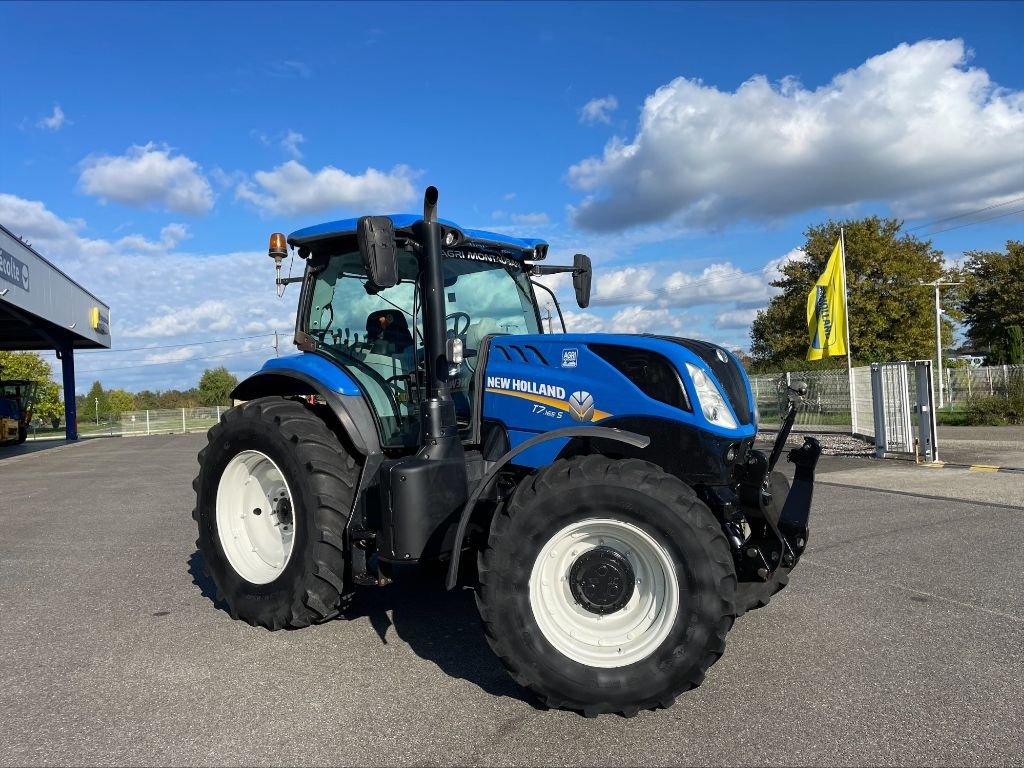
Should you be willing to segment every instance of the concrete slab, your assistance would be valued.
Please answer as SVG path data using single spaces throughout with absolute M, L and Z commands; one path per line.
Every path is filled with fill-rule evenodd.
M 872 481 L 888 464 L 827 459 L 816 497 L 809 549 L 788 590 L 735 624 L 726 653 L 702 685 L 668 710 L 592 720 L 537 708 L 503 670 L 484 642 L 470 592 L 444 593 L 438 584 L 414 582 L 362 593 L 348 618 L 300 631 L 271 633 L 232 620 L 214 602 L 194 547 L 191 480 L 202 435 L 93 441 L 70 450 L 47 451 L 0 465 L 0 721 L 3 733 L 0 765 L 423 765 L 935 765 L 1024 764 L 1024 655 L 1020 640 L 1024 619 L 1018 552 L 1024 547 L 1023 510 L 994 506 L 990 489 L 970 487 L 950 470 L 898 468 L 899 474 Z M 930 494 L 914 495 L 917 478 L 931 479 Z M 901 494 L 871 486 L 897 483 Z M 925 496 L 960 494 L 953 500 Z

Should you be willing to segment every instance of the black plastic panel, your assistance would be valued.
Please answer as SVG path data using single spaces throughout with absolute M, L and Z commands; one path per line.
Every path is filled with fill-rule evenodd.
M 668 359 L 657 353 L 647 350 L 616 345 L 589 344 L 588 348 L 618 370 L 645 394 L 653 399 L 684 411 L 692 411 L 677 370 Z

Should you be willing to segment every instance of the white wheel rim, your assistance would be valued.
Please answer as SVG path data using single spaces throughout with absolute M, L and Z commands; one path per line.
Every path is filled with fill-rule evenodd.
M 295 534 L 295 507 L 290 490 L 278 466 L 266 454 L 246 449 L 231 459 L 220 478 L 216 499 L 217 530 L 221 546 L 230 564 L 241 577 L 254 584 L 270 583 L 283 571 L 291 557 Z
M 671 557 L 655 539 L 637 526 L 616 519 L 588 519 L 568 525 L 552 536 L 541 550 L 533 565 L 529 587 L 531 605 L 535 620 L 547 641 L 559 652 L 576 662 L 593 667 L 611 668 L 629 665 L 650 656 L 664 641 L 674 625 L 679 603 L 679 585 Z M 601 546 L 614 549 L 628 560 L 637 579 L 633 592 L 623 607 L 613 613 L 598 615 L 587 610 L 577 602 L 571 591 L 569 576 L 572 565 L 587 551 Z

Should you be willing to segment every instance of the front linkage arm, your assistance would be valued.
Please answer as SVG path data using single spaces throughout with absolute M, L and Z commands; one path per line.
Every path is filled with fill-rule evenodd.
M 792 487 L 782 473 L 773 471 L 793 426 L 798 408 L 808 388 L 803 383 L 789 387 L 789 407 L 769 457 L 758 451 L 749 451 L 743 479 L 740 484 L 740 497 L 751 524 L 751 536 L 735 553 L 741 580 L 767 581 L 778 568 L 794 568 L 806 546 L 809 527 L 808 522 L 813 492 L 814 472 L 821 450 L 819 442 L 814 437 L 805 437 L 803 445 L 790 451 L 788 458 L 796 467 Z

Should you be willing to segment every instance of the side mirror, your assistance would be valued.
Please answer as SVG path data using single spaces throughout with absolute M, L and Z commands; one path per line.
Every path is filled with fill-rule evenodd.
M 390 218 L 366 216 L 359 219 L 357 225 L 357 237 L 358 247 L 368 276 L 373 284 L 382 289 L 390 288 L 399 282 L 397 248 L 393 223 Z
M 584 254 L 575 254 L 573 266 L 573 286 L 575 291 L 578 307 L 586 309 L 589 305 L 591 292 L 592 278 L 592 267 L 590 257 Z

